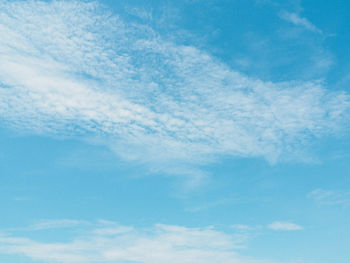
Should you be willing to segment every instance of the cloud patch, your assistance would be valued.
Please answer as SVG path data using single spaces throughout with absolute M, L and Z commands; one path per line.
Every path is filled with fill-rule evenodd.
M 39 230 L 55 229 L 60 228 L 70 228 L 75 227 L 82 224 L 86 224 L 86 222 L 84 221 L 73 220 L 67 219 L 62 219 L 60 220 L 43 220 L 34 224 L 30 225 L 28 228 L 28 230 L 34 230 L 32 231 Z
M 120 226 L 119 224 L 103 220 L 94 225 L 92 224 L 90 230 L 80 234 L 70 241 L 64 242 L 56 242 L 48 243 L 27 238 L 10 235 L 9 233 L 0 235 L 0 253 L 12 255 L 23 255 L 34 260 L 46 262 L 75 263 L 115 262 L 118 263 L 126 262 L 149 263 L 176 263 L 180 262 L 189 263 L 195 262 L 202 263 L 222 262 L 223 263 L 254 263 L 263 262 L 240 257 L 236 252 L 240 240 L 236 240 L 228 234 L 216 230 L 212 227 L 196 228 L 189 228 L 180 226 L 157 224 L 152 227 L 146 228 L 138 228 L 127 226 Z M 119 230 L 117 231 L 106 231 L 107 227 L 110 230 L 113 228 Z
M 123 19 L 120 15 L 111 13 L 97 2 L 63 1 L 12 1 L 0 0 L 0 108 L 1 124 L 16 130 L 51 136 L 77 136 L 107 145 L 123 159 L 136 161 L 150 165 L 152 169 L 175 173 L 194 173 L 193 164 L 205 164 L 222 155 L 237 157 L 262 157 L 272 162 L 298 151 L 315 138 L 332 135 L 343 128 L 349 108 L 349 96 L 345 93 L 327 91 L 320 82 L 304 82 L 272 83 L 250 78 L 232 69 L 204 51 L 192 46 L 186 46 L 167 39 L 148 25 Z
M 322 34 L 322 31 L 313 24 L 306 18 L 300 16 L 296 13 L 291 13 L 286 11 L 282 11 L 280 14 L 280 17 L 285 20 L 297 26 L 300 26 L 307 30 L 320 34 Z
M 268 228 L 273 230 L 280 231 L 291 231 L 302 230 L 303 228 L 302 226 L 295 224 L 291 222 L 280 221 L 276 221 L 268 225 Z
M 319 189 L 315 189 L 308 194 L 307 197 L 312 199 L 318 203 L 322 205 L 337 205 L 350 206 L 350 191 L 340 190 L 331 190 Z

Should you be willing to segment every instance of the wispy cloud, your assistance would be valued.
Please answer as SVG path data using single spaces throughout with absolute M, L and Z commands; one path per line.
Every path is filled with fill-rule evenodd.
M 285 20 L 297 26 L 300 26 L 306 29 L 307 30 L 317 33 L 322 34 L 322 31 L 313 24 L 306 18 L 300 16 L 296 13 L 291 13 L 286 11 L 282 11 L 280 14 L 280 17 Z
M 41 260 L 47 262 L 74 263 L 81 262 L 87 263 L 92 262 L 127 262 L 150 263 L 162 263 L 166 262 L 173 263 L 184 262 L 213 263 L 211 262 L 234 263 L 262 262 L 241 257 L 236 253 L 237 249 L 237 243 L 241 240 L 236 240 L 226 233 L 215 230 L 213 227 L 199 228 L 190 228 L 178 226 L 158 224 L 148 228 L 137 228 L 125 226 L 118 226 L 124 231 L 114 232 L 104 232 L 104 225 L 118 225 L 112 222 L 101 221 L 88 231 L 77 236 L 73 240 L 62 243 L 55 242 L 51 243 L 40 242 L 24 237 L 20 237 L 9 235 L 0 235 L 0 253 L 14 255 L 23 255 L 34 260 Z
M 77 226 L 86 224 L 88 222 L 83 221 L 66 219 L 62 219 L 60 220 L 41 220 L 41 221 L 31 225 L 26 229 L 31 230 L 45 230 L 49 229 L 66 228 L 76 227 Z
M 189 165 L 206 163 L 221 155 L 248 157 L 263 157 L 272 162 L 303 147 L 313 138 L 336 133 L 345 121 L 349 107 L 349 94 L 329 92 L 318 82 L 286 83 L 272 83 L 250 78 L 233 70 L 207 53 L 192 46 L 179 45 L 168 40 L 147 25 L 123 20 L 116 14 L 112 15 L 96 2 L 60 1 L 47 2 L 35 1 L 11 1 L 1 0 L 0 5 L 0 107 L 1 124 L 14 129 L 53 136 L 80 136 L 106 144 L 122 158 L 151 165 L 152 169 L 170 173 L 195 174 L 199 171 Z
M 338 190 L 315 189 L 306 196 L 316 201 L 318 203 L 322 205 L 341 205 L 350 206 L 350 191 Z
M 231 227 L 231 228 L 243 231 L 245 231 L 251 230 L 257 227 L 248 225 L 240 224 L 236 224 L 229 227 Z
M 273 230 L 282 231 L 292 231 L 301 230 L 304 228 L 301 226 L 291 222 L 281 221 L 276 221 L 268 225 L 268 228 Z
M 5 233 L 6 232 L 18 232 L 22 231 L 23 232 L 42 231 L 53 230 L 72 229 L 76 228 L 89 227 L 90 223 L 87 221 L 80 220 L 62 219 L 57 220 L 53 219 L 47 219 L 45 220 L 41 220 L 34 223 L 26 227 L 22 228 L 12 228 L 6 229 Z
M 135 230 L 133 227 L 127 226 L 123 226 L 115 222 L 111 221 L 103 220 L 99 220 L 98 224 L 99 223 L 97 228 L 93 230 L 93 233 L 97 235 L 107 235 L 105 236 L 112 235 L 117 235 L 119 234 L 131 232 Z
M 217 200 L 214 201 L 210 201 L 203 204 L 186 208 L 185 210 L 191 212 L 199 212 L 205 210 L 211 209 L 216 207 L 228 204 L 234 201 L 234 199 L 232 198 L 226 198 Z

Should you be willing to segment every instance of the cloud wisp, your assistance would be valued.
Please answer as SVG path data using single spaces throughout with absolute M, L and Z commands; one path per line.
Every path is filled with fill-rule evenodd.
M 46 262 L 75 263 L 115 262 L 160 263 L 166 262 L 173 263 L 183 262 L 188 263 L 192 262 L 205 263 L 219 262 L 226 263 L 250 263 L 259 261 L 243 258 L 236 253 L 238 245 L 241 241 L 233 238 L 227 234 L 216 230 L 211 227 L 201 228 L 190 228 L 178 226 L 158 224 L 148 228 L 137 228 L 126 226 L 121 226 L 115 223 L 107 221 L 101 221 L 97 224 L 91 225 L 91 229 L 66 242 L 54 242 L 52 243 L 42 242 L 23 237 L 19 237 L 8 234 L 0 235 L 0 253 L 12 255 L 23 255 L 34 260 Z
M 28 230 L 34 230 L 32 231 L 41 230 L 53 229 L 62 228 L 70 228 L 75 227 L 82 224 L 86 224 L 87 222 L 83 221 L 64 219 L 60 219 L 62 220 L 43 220 L 34 224 L 30 225 L 27 229 Z
M 285 20 L 297 26 L 300 26 L 309 31 L 316 32 L 314 33 L 322 34 L 322 31 L 313 24 L 307 19 L 303 17 L 301 17 L 296 13 L 291 13 L 286 11 L 282 11 L 280 14 L 280 17 Z
M 350 206 L 350 191 L 338 190 L 315 189 L 307 195 L 307 197 L 312 199 L 318 203 L 322 205 L 333 205 Z
M 280 231 L 292 231 L 301 230 L 304 228 L 301 226 L 291 222 L 280 221 L 276 221 L 268 225 L 268 228 L 273 230 Z
M 106 10 L 96 2 L 62 1 L 43 2 L 39 1 L 12 1 L 0 0 L 0 121 L 2 125 L 13 129 L 52 136 L 80 136 L 106 144 L 122 158 L 148 164 L 154 169 L 165 170 L 169 173 L 186 173 L 189 165 L 206 163 L 221 155 L 240 157 L 262 157 L 273 162 L 304 147 L 312 138 L 335 134 L 346 120 L 346 115 L 349 109 L 349 94 L 329 92 L 320 82 L 284 83 L 272 83 L 250 78 L 233 70 L 213 57 L 209 53 L 192 46 L 185 46 L 168 40 L 147 25 L 126 20 Z

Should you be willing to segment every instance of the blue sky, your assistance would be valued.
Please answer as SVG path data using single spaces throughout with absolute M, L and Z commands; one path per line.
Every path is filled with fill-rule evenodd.
M 324 1 L 223 0 L 219 1 L 182 0 L 178 1 L 16 1 L 0 0 L 0 262 L 117 263 L 217 263 L 349 263 L 350 165 L 349 161 L 350 59 L 350 3 L 344 0 Z

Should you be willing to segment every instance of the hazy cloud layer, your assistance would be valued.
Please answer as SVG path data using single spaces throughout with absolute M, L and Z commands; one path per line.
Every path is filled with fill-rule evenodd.
M 85 136 L 96 139 L 109 146 L 122 158 L 140 161 L 161 169 L 164 164 L 169 172 L 178 173 L 170 163 L 198 164 L 221 155 L 252 157 L 263 157 L 272 162 L 303 147 L 312 139 L 336 133 L 342 126 L 349 108 L 349 98 L 347 94 L 330 92 L 317 82 L 297 83 L 276 83 L 264 82 L 244 76 L 218 61 L 207 53 L 192 46 L 183 46 L 167 40 L 147 25 L 124 20 L 115 14 L 111 14 L 96 2 L 56 1 L 47 3 L 38 1 L 12 1 L 0 0 L 0 99 L 0 113 L 2 125 L 15 129 L 45 135 Z
M 306 196 L 316 201 L 318 203 L 322 205 L 337 205 L 350 206 L 350 191 L 343 190 L 315 189 Z
M 162 263 L 166 262 L 173 263 L 181 262 L 186 263 L 198 262 L 199 263 L 211 263 L 215 262 L 226 263 L 244 263 L 263 262 L 239 257 L 235 252 L 239 246 L 240 241 L 225 233 L 218 231 L 211 227 L 203 228 L 189 228 L 185 227 L 159 224 L 149 228 L 137 229 L 133 227 L 124 226 L 108 221 L 100 221 L 96 224 L 92 224 L 88 230 L 75 232 L 76 237 L 69 241 L 65 242 L 42 242 L 24 237 L 13 236 L 9 233 L 0 235 L 0 253 L 14 255 L 23 255 L 35 260 L 46 262 L 75 263 L 82 262 L 86 263 L 99 262 L 113 262 Z M 52 222 L 57 225 L 58 220 Z M 65 219 L 62 223 L 66 223 Z

